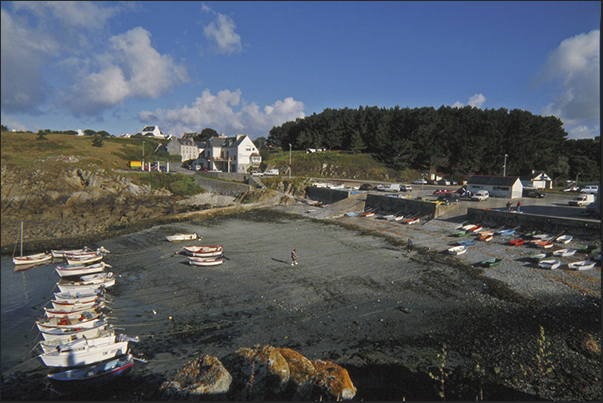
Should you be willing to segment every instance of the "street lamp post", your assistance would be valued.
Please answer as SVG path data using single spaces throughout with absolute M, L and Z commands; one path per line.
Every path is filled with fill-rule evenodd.
M 293 144 L 289 143 L 290 152 L 289 159 L 289 179 L 291 179 L 291 157 L 292 145 Z
M 505 154 L 504 158 L 503 175 L 504 176 L 506 176 L 506 165 L 508 154 Z

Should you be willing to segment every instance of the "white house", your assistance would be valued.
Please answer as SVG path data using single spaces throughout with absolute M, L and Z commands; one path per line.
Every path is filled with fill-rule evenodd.
M 174 155 L 181 155 L 181 161 L 196 160 L 199 156 L 203 149 L 203 143 L 198 143 L 188 139 L 172 138 L 167 145 L 167 150 L 169 154 Z
M 529 170 L 520 170 L 520 179 L 522 183 L 525 188 L 542 189 L 552 189 L 553 185 L 553 180 L 545 173 L 541 171 Z
M 474 194 L 480 190 L 487 190 L 492 197 L 497 197 L 513 199 L 514 198 L 522 198 L 523 186 L 519 177 L 515 176 L 491 176 L 473 175 L 467 182 L 467 190 Z
M 158 126 L 145 126 L 141 132 L 142 136 L 152 137 L 156 138 L 163 139 L 169 138 L 169 136 L 164 135 L 161 131 Z
M 247 173 L 251 167 L 258 167 L 261 163 L 261 157 L 259 152 L 252 140 L 246 135 L 240 134 L 230 137 L 222 136 L 209 138 L 205 145 L 205 149 L 200 158 L 205 160 L 205 168 L 211 170 L 217 170 L 225 172 Z

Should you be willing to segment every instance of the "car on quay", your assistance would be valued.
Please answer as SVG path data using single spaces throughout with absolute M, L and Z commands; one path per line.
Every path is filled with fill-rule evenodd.
M 446 194 L 455 193 L 456 193 L 456 190 L 452 189 L 438 189 L 433 192 L 433 196 L 438 196 Z
M 528 189 L 530 190 L 524 190 L 524 194 L 523 195 L 524 197 L 541 198 L 545 198 L 546 196 L 546 194 L 537 190 L 533 189 Z
M 428 181 L 422 178 L 420 179 L 419 179 L 412 181 L 412 184 L 428 184 Z
M 599 189 L 598 185 L 587 185 L 580 190 L 581 193 L 593 194 L 597 194 L 599 190 Z
M 437 201 L 447 202 L 451 203 L 452 202 L 459 202 L 461 198 L 460 194 L 456 192 L 452 193 L 448 193 L 438 196 Z
M 483 201 L 488 200 L 489 196 L 489 192 L 485 190 L 478 190 L 472 197 L 471 195 L 471 200 L 476 201 Z

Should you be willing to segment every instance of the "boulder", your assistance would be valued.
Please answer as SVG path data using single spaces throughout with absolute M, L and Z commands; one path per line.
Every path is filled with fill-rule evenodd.
M 350 400 L 356 395 L 356 389 L 352 383 L 347 370 L 332 362 L 320 360 L 311 360 L 316 370 L 316 375 L 314 385 L 317 386 L 320 391 L 325 394 L 331 399 L 342 400 Z
M 285 389 L 290 377 L 289 365 L 285 359 L 277 349 L 271 346 L 265 346 L 257 345 L 253 348 L 241 348 L 226 356 L 222 361 L 224 365 L 231 374 L 233 378 L 233 382 L 230 393 L 233 400 L 275 400 Z
M 289 381 L 283 396 L 284 400 L 308 400 L 311 396 L 313 385 L 315 380 L 316 372 L 315 368 L 311 361 L 299 353 L 288 348 L 277 348 L 277 349 L 287 362 L 290 374 Z
M 222 364 L 219 359 L 213 356 L 203 355 L 187 363 L 178 371 L 174 380 L 163 383 L 160 389 L 166 397 L 171 398 L 176 397 L 189 399 L 193 396 L 225 394 L 229 389 L 233 378 Z

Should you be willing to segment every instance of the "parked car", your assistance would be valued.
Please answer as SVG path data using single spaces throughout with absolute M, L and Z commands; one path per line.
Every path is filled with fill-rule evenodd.
M 368 191 L 368 190 L 372 190 L 373 188 L 374 187 L 370 184 L 362 184 L 359 188 L 359 190 Z
M 449 193 L 438 196 L 437 201 L 454 202 L 459 202 L 461 198 L 461 196 L 460 194 L 455 192 L 456 193 Z
M 436 182 L 438 183 L 436 184 L 441 185 L 447 186 L 451 185 L 451 181 L 450 181 L 446 179 L 442 179 Z
M 261 172 L 254 170 L 248 172 L 253 176 L 261 176 L 265 175 Z
M 471 198 L 471 200 L 478 201 L 484 201 L 488 199 L 489 197 L 489 192 L 485 190 L 478 190 Z
M 541 192 L 537 190 L 525 190 L 523 196 L 526 197 L 541 198 L 545 198 L 546 196 L 546 194 Z
M 412 186 L 407 184 L 401 184 L 400 186 L 400 190 L 406 192 L 411 192 L 412 190 Z
M 578 192 L 579 190 L 579 188 L 578 187 L 574 185 L 570 185 L 570 186 L 562 190 L 565 192 Z
M 425 184 L 429 183 L 425 179 L 421 178 L 422 179 L 419 179 L 412 181 L 412 184 Z
M 582 193 L 594 194 L 598 193 L 598 185 L 588 185 L 584 187 L 579 191 Z

